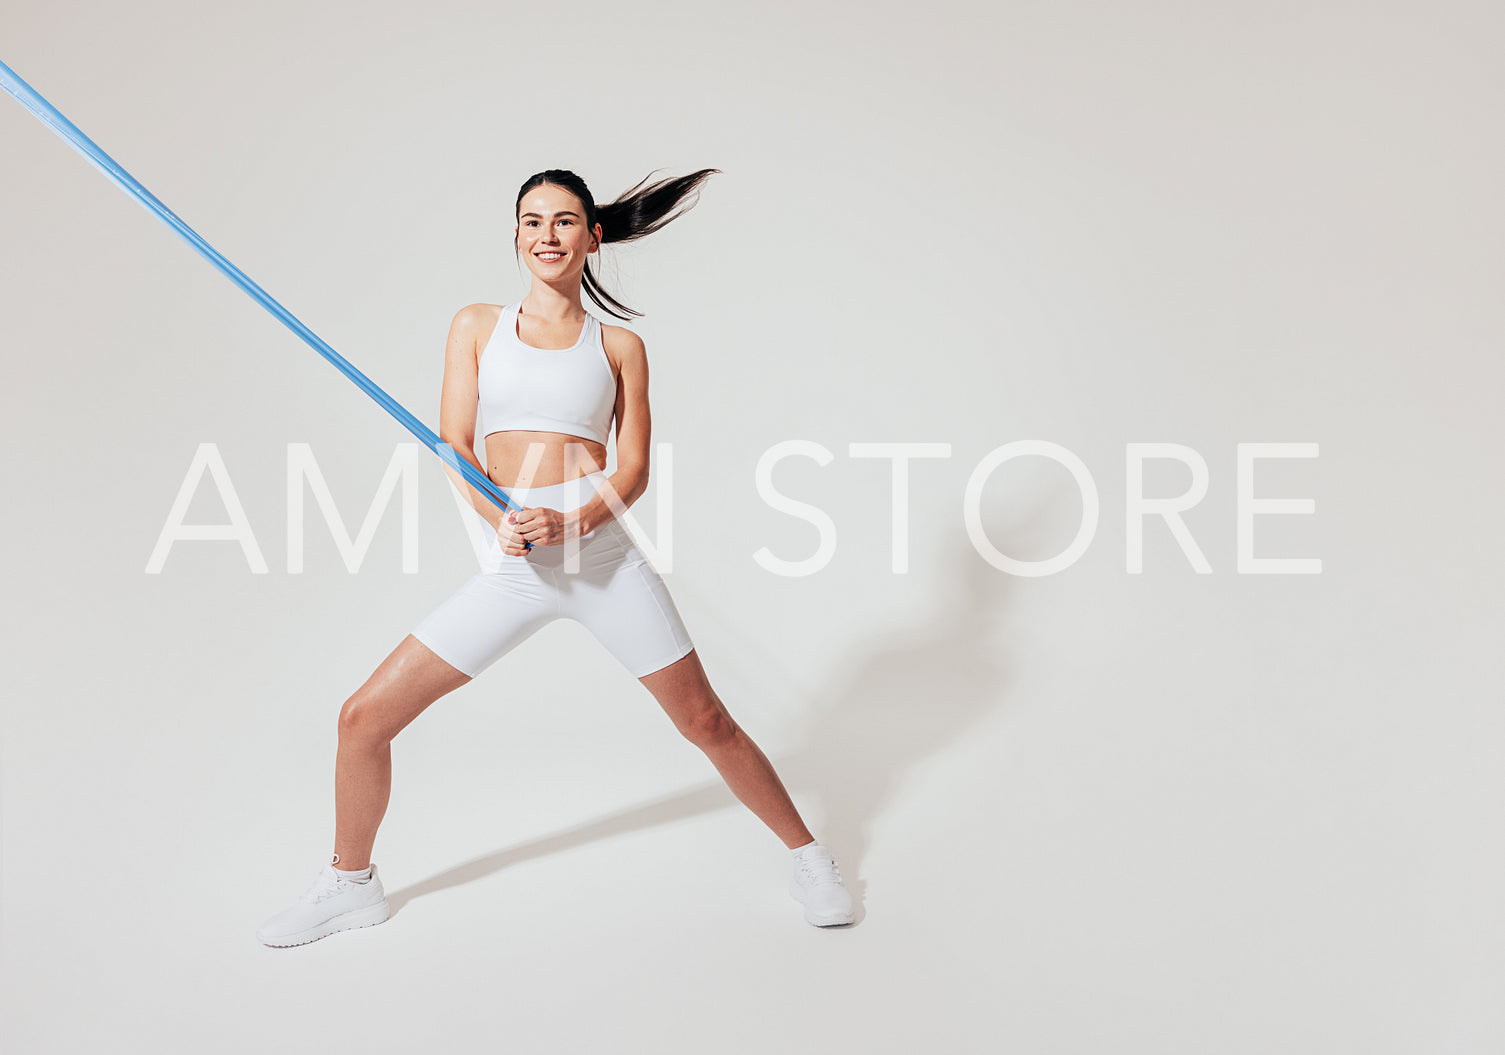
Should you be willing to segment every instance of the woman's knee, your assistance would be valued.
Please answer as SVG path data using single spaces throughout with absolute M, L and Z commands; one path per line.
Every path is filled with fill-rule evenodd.
M 340 737 L 344 740 L 378 743 L 390 741 L 433 702 L 472 679 L 439 657 L 410 634 L 392 652 L 342 707 L 338 723 Z
M 711 696 L 707 701 L 695 707 L 681 724 L 680 730 L 684 737 L 701 748 L 718 746 L 731 740 L 741 731 L 718 700 Z
M 341 740 L 353 742 L 380 743 L 392 740 L 397 731 L 384 718 L 379 698 L 366 692 L 358 692 L 347 699 L 341 709 L 338 721 L 338 733 Z

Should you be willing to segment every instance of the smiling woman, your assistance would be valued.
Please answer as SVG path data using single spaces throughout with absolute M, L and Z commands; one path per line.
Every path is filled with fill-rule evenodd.
M 625 320 L 638 313 L 604 291 L 588 262 L 604 243 L 633 241 L 658 230 L 692 205 L 700 184 L 718 169 L 703 169 L 686 176 L 641 183 L 599 209 L 583 180 L 568 170 L 545 170 L 524 181 L 516 202 L 515 250 L 532 274 L 529 294 L 511 305 L 471 304 L 455 314 L 446 348 L 440 437 L 521 505 L 505 514 L 453 468 L 450 477 L 497 533 L 480 570 L 416 625 L 340 710 L 334 853 L 298 903 L 263 923 L 258 938 L 269 946 L 288 947 L 387 919 L 388 906 L 370 854 L 391 794 L 391 740 L 434 701 L 469 681 L 544 626 L 560 617 L 578 620 L 654 696 L 681 734 L 702 750 L 740 801 L 756 814 L 792 853 L 789 890 L 814 926 L 853 923 L 853 904 L 832 854 L 813 837 L 765 754 L 733 719 L 712 687 L 667 587 L 618 519 L 647 489 L 651 427 L 646 349 L 641 339 L 627 327 L 602 324 L 581 305 L 582 288 L 608 315 Z M 616 422 L 616 470 L 607 476 L 607 441 Z M 483 470 L 474 451 L 479 426 L 488 465 Z

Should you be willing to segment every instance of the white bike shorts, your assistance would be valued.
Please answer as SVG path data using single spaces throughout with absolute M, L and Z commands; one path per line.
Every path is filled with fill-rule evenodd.
M 569 617 L 584 625 L 634 677 L 643 677 L 684 657 L 694 646 L 662 578 L 619 522 L 613 518 L 579 539 L 577 560 L 571 561 L 571 545 L 534 546 L 524 555 L 506 555 L 494 533 L 477 572 L 411 630 L 412 635 L 457 670 L 474 677 L 553 620 Z M 533 488 L 505 488 L 519 508 L 552 508 L 566 513 L 587 503 L 607 476 L 599 471 L 573 481 Z

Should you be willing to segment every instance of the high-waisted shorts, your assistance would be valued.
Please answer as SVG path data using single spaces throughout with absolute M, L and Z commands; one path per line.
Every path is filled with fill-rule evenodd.
M 423 619 L 410 633 L 450 665 L 473 678 L 551 621 L 568 617 L 584 625 L 635 677 L 642 677 L 679 660 L 694 648 L 664 581 L 625 529 L 614 517 L 580 538 L 576 545 L 534 546 L 523 555 L 507 555 L 493 532 L 477 573 Z M 505 489 L 518 508 L 552 508 L 566 513 L 587 503 L 607 477 L 599 471 L 573 481 L 538 487 Z

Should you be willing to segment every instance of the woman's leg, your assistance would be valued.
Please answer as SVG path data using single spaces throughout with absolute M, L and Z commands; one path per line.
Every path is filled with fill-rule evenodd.
M 757 744 L 736 724 L 709 683 L 695 649 L 681 659 L 639 679 L 658 701 L 680 732 L 706 754 L 738 799 L 765 823 L 791 850 L 812 842 L 813 838 L 772 766 Z
M 369 865 L 376 834 L 388 804 L 391 781 L 391 739 L 433 702 L 472 679 L 449 664 L 409 634 L 345 703 L 339 717 L 336 775 L 336 832 L 334 848 L 341 870 L 359 870 Z

